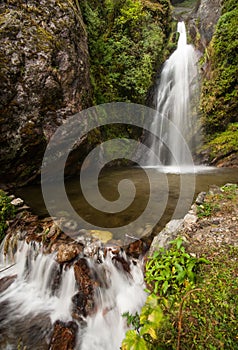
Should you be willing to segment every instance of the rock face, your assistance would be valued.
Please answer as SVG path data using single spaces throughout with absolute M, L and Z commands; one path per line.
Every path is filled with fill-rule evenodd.
M 35 176 L 39 170 L 47 142 L 58 126 L 62 123 L 64 119 L 87 107 L 91 104 L 91 91 L 89 79 L 89 60 L 86 31 L 82 19 L 80 9 L 70 1 L 64 0 L 32 0 L 28 1 L 20 0 L 4 1 L 0 5 L 0 43 L 1 47 L 0 60 L 0 125 L 1 129 L 0 138 L 0 182 L 16 182 L 21 183 Z
M 216 24 L 221 14 L 222 1 L 220 0 L 201 0 L 200 5 L 199 7 L 196 15 L 198 23 L 198 29 L 200 33 L 201 43 L 203 47 L 205 49 L 211 40 L 214 33 L 215 27 Z

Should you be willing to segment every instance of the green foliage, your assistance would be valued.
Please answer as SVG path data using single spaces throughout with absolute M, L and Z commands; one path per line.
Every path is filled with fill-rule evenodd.
M 225 156 L 235 152 L 238 152 L 238 123 L 233 123 L 228 125 L 227 130 L 221 133 L 217 133 L 214 137 L 205 147 L 208 147 L 210 151 L 210 155 L 211 159 L 222 156 L 223 155 Z
M 122 344 L 122 350 L 127 350 L 136 349 L 140 350 L 179 349 L 187 350 L 194 349 L 202 350 L 223 349 L 238 349 L 237 336 L 238 332 L 237 321 L 238 314 L 237 301 L 238 279 L 237 280 L 238 262 L 238 247 L 222 246 L 222 254 L 217 250 L 209 250 L 209 262 L 205 259 L 201 259 L 206 263 L 200 265 L 199 272 L 195 277 L 196 284 L 190 285 L 190 289 L 185 288 L 180 291 L 180 284 L 174 290 L 176 302 L 172 303 L 169 299 L 169 289 L 165 295 L 160 295 L 150 294 L 141 312 L 140 318 L 136 315 L 136 323 L 132 315 L 128 318 L 135 329 L 128 330 Z M 221 189 L 227 194 L 233 194 L 237 189 L 236 185 L 226 186 Z M 181 241 L 179 238 L 176 243 L 181 250 Z M 171 259 L 173 258 L 175 246 L 171 250 Z
M 193 348 L 197 350 L 228 349 L 238 350 L 237 336 L 238 332 L 237 319 L 238 315 L 237 300 L 238 281 L 237 276 L 238 262 L 236 257 L 238 256 L 238 248 L 234 247 L 224 246 L 222 250 L 222 254 L 215 250 L 209 254 L 212 258 L 211 264 L 201 266 L 198 284 L 200 291 L 192 294 L 186 301 L 186 306 L 183 312 L 183 332 L 181 340 L 181 349 L 186 350 Z
M 94 89 L 95 104 L 117 101 L 144 103 L 149 86 L 150 87 L 155 69 L 159 65 L 164 61 L 164 48 L 170 29 L 170 5 L 168 0 L 161 0 L 157 3 L 150 1 L 143 2 L 140 0 L 104 0 L 102 5 L 99 1 L 88 0 L 83 2 L 81 6 L 83 11 L 84 19 L 87 26 L 91 64 L 91 78 Z
M 132 324 L 131 325 L 136 329 L 127 331 L 126 336 L 122 343 L 122 350 L 133 349 L 141 350 L 154 349 L 158 350 L 162 348 L 159 343 L 159 333 L 160 325 L 163 319 L 163 314 L 160 306 L 158 302 L 158 298 L 154 295 L 150 295 L 147 299 L 145 304 L 142 308 L 140 318 L 137 313 L 135 316 L 131 315 L 127 313 L 123 315 L 127 317 L 128 325 Z
M 223 14 L 218 21 L 213 38 L 207 50 L 208 55 L 206 57 L 209 68 L 210 66 L 209 73 L 203 83 L 201 99 L 201 109 L 203 116 L 203 124 L 206 135 L 212 135 L 215 133 L 225 131 L 228 125 L 237 121 L 238 97 L 238 92 L 237 88 L 238 80 L 238 28 L 237 24 L 238 12 L 238 5 L 236 1 L 224 1 Z
M 196 273 L 201 262 L 208 262 L 203 258 L 198 259 L 186 253 L 182 238 L 177 238 L 176 240 L 171 242 L 173 244 L 170 250 L 161 249 L 160 251 L 156 251 L 146 264 L 146 270 L 145 279 L 150 289 L 154 294 L 162 296 L 178 295 L 194 286 L 196 278 Z
M 197 215 L 199 218 L 208 217 L 212 215 L 212 213 L 219 208 L 217 204 L 215 204 L 208 202 L 204 202 L 204 203 L 197 206 Z
M 15 214 L 15 207 L 11 204 L 11 200 L 4 192 L 0 190 L 0 242 L 3 240 L 5 232 L 8 226 L 7 224 L 7 220 L 9 220 L 13 218 Z
M 237 0 L 224 0 L 223 3 L 222 13 L 224 14 L 225 13 L 233 10 L 237 8 Z
M 179 304 L 188 291 L 192 292 L 196 281 L 196 273 L 200 263 L 209 263 L 205 258 L 194 258 L 186 252 L 181 238 L 178 238 L 171 242 L 172 246 L 168 251 L 162 249 L 151 257 L 146 264 L 145 277 L 148 287 L 147 291 L 150 293 L 141 311 L 140 318 L 138 314 L 132 315 L 126 312 L 123 316 L 127 318 L 128 325 L 132 325 L 134 329 L 127 332 L 122 344 L 122 350 L 129 350 L 133 349 L 144 350 L 153 350 L 174 349 L 174 347 L 170 347 L 171 342 L 171 338 L 175 338 L 173 326 L 170 325 L 168 316 L 174 316 L 178 311 Z

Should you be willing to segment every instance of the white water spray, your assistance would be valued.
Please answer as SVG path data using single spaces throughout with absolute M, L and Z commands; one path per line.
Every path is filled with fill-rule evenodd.
M 119 350 L 123 339 L 127 330 L 127 324 L 126 319 L 122 317 L 122 314 L 128 311 L 132 314 L 139 313 L 141 308 L 145 302 L 147 295 L 144 290 L 145 287 L 142 269 L 138 261 L 136 265 L 131 262 L 130 267 L 130 273 L 128 274 L 123 271 L 118 270 L 113 263 L 111 257 L 107 256 L 103 264 L 103 268 L 101 277 L 110 284 L 107 288 L 99 288 L 96 298 L 96 302 L 98 309 L 97 313 L 87 319 L 87 326 L 81 340 L 80 350 Z M 91 265 L 92 269 L 99 269 L 95 265 Z
M 168 165 L 183 166 L 190 165 L 190 160 L 185 156 L 188 153 L 179 139 L 179 133 L 181 133 L 192 153 L 194 146 L 194 141 L 197 137 L 197 126 L 196 107 L 198 104 L 198 88 L 197 57 L 193 46 L 187 44 L 186 28 L 184 22 L 179 22 L 177 28 L 179 34 L 179 38 L 176 50 L 165 63 L 161 74 L 160 83 L 158 88 L 157 101 L 157 113 L 151 128 L 152 132 L 156 130 L 160 141 L 153 139 L 152 144 L 152 151 L 147 163 L 148 166 Z M 170 123 L 171 121 L 175 127 L 171 128 Z M 160 161 L 158 165 L 158 157 Z
M 4 255 L 4 241 L 0 248 L 0 327 L 3 331 L 0 335 L 0 348 L 15 349 L 21 336 L 23 338 L 27 347 L 41 350 L 48 349 L 50 339 L 55 321 L 59 320 L 64 322 L 73 321 L 78 323 L 79 330 L 76 340 L 75 350 L 119 350 L 127 329 L 126 319 L 122 317 L 123 313 L 128 311 L 132 313 L 139 312 L 145 301 L 146 297 L 142 268 L 140 261 L 134 262 L 128 262 L 125 254 L 120 256 L 123 261 L 130 265 L 130 272 L 125 272 L 123 268 L 116 266 L 111 252 L 100 263 L 88 257 L 87 262 L 92 274 L 96 274 L 101 282 L 100 287 L 96 288 L 95 295 L 96 312 L 85 319 L 86 326 L 82 326 L 78 320 L 73 318 L 72 311 L 73 306 L 72 298 L 78 291 L 75 279 L 73 266 L 69 268 L 62 267 L 55 261 L 55 254 L 44 254 L 40 245 L 35 243 L 18 242 L 18 246 L 13 254 Z M 29 327 L 34 326 L 29 336 Z M 5 282 L 10 283 L 1 290 Z

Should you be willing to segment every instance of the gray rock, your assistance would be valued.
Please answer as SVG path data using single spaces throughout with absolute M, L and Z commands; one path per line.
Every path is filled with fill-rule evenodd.
M 201 43 L 204 49 L 205 48 L 206 48 L 211 40 L 214 33 L 215 27 L 216 24 L 221 14 L 222 0 L 201 0 L 200 3 L 196 16 L 197 16 L 198 28 L 200 33 L 201 39 Z
M 12 200 L 11 203 L 13 205 L 17 207 L 19 207 L 23 205 L 24 203 L 24 201 L 20 198 L 16 198 Z
M 203 204 L 206 194 L 206 192 L 200 192 L 197 197 L 195 201 L 196 204 L 199 205 Z
M 152 256 L 155 251 L 161 249 L 159 248 L 163 248 L 168 249 L 171 241 L 175 239 L 177 236 L 179 232 L 183 227 L 183 225 L 184 219 L 179 219 L 177 220 L 171 220 L 165 227 L 153 240 L 149 251 L 149 255 Z
M 67 0 L 32 0 L 26 1 L 11 0 L 10 4 L 5 1 L 0 4 L 1 19 L 0 24 L 0 108 L 1 112 L 0 123 L 1 130 L 0 137 L 0 181 L 5 182 L 16 182 L 20 184 L 32 179 L 38 175 L 47 142 L 57 128 L 68 117 L 91 105 L 91 89 L 89 77 L 89 59 L 87 43 L 87 36 L 80 10 Z

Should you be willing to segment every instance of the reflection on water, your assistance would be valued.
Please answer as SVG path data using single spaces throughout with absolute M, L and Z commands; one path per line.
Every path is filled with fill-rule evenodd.
M 133 224 L 131 224 L 131 232 L 126 233 L 138 236 L 150 225 L 158 224 L 158 227 L 162 227 L 172 218 L 180 218 L 184 216 L 189 209 L 195 196 L 202 191 L 207 191 L 210 185 L 223 185 L 229 182 L 233 182 L 237 183 L 238 178 L 237 169 L 231 169 L 200 167 L 195 167 L 196 173 L 187 170 L 188 173 L 179 174 L 181 169 L 167 168 L 160 169 L 156 168 L 146 169 L 147 175 L 144 169 L 136 168 L 116 169 L 105 169 L 101 172 L 98 183 L 99 190 L 104 198 L 108 201 L 114 201 L 119 198 L 118 185 L 121 180 L 128 179 L 132 181 L 136 190 L 135 198 L 131 200 L 131 204 L 126 208 L 118 213 L 104 211 L 93 208 L 84 197 L 81 190 L 79 177 L 67 180 L 65 184 L 67 195 L 75 211 L 86 221 L 93 225 L 103 228 L 116 228 L 132 223 L 141 216 L 145 209 L 151 196 L 151 188 L 153 192 L 152 207 L 159 208 L 157 212 L 153 210 L 149 211 L 138 227 L 134 231 Z M 27 204 L 31 207 L 34 213 L 45 217 L 47 213 L 42 196 L 40 186 L 28 186 L 17 191 L 17 195 L 24 199 Z M 57 195 L 57 200 L 52 199 L 52 207 L 57 207 L 57 216 L 67 216 L 64 210 L 64 204 Z M 88 176 L 87 191 L 92 198 L 95 190 L 92 185 L 92 178 Z M 55 193 L 57 193 L 57 183 L 51 184 L 55 189 Z M 132 196 L 130 192 L 122 194 L 125 196 Z M 193 180 L 195 180 L 195 188 L 193 188 Z M 168 184 L 165 187 L 165 177 Z M 114 238 L 120 239 L 114 233 Z

